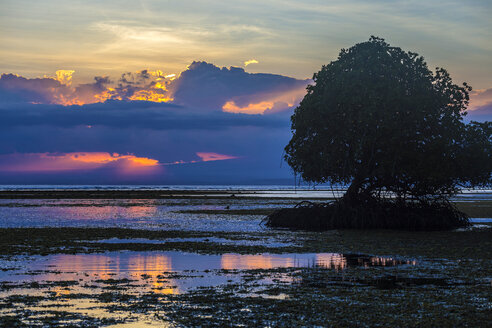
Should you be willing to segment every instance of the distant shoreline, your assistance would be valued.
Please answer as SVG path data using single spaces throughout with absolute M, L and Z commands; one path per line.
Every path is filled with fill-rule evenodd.
M 341 196 L 345 190 L 333 190 L 333 194 L 331 190 L 266 190 L 163 190 L 63 190 L 42 190 L 28 189 L 20 190 L 0 190 L 0 199 L 166 199 L 189 198 L 205 199 L 210 198 L 216 199 L 239 198 L 270 198 L 281 199 L 285 198 L 290 199 L 296 198 L 305 199 L 332 199 Z
M 342 196 L 345 190 L 340 188 L 336 189 L 278 189 L 274 190 L 270 189 L 218 189 L 214 190 L 210 189 L 128 189 L 121 190 L 115 189 L 26 189 L 19 188 L 17 189 L 8 189 L 0 190 L 0 199 L 181 199 L 225 199 L 244 198 L 253 199 L 257 198 L 266 199 L 295 199 L 328 200 L 337 198 Z M 485 194 L 492 194 L 492 190 L 464 190 L 462 194 L 458 195 L 459 198 L 473 198 Z

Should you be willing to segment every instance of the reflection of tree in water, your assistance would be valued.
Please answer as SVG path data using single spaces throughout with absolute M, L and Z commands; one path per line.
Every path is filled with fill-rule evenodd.
M 381 257 L 377 257 L 361 254 L 347 254 L 327 253 L 325 254 L 317 254 L 316 259 L 316 266 L 324 268 L 340 270 L 349 267 L 360 267 L 383 266 L 393 266 L 405 264 L 416 265 L 416 260 L 399 260 L 391 258 Z

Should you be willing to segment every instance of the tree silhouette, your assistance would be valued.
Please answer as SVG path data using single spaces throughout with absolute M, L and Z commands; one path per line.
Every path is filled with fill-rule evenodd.
M 314 84 L 309 86 L 307 93 L 291 118 L 293 135 L 286 149 L 285 161 L 306 181 L 320 183 L 345 184 L 350 185 L 344 197 L 355 201 L 367 197 L 377 198 L 390 191 L 400 200 L 411 199 L 425 200 L 448 197 L 464 185 L 469 187 L 491 185 L 491 122 L 464 124 L 471 86 L 465 83 L 461 86 L 454 84 L 445 68 L 437 68 L 434 73 L 428 69 L 423 57 L 390 45 L 380 38 L 372 36 L 367 42 L 359 43 L 348 49 L 342 49 L 337 60 L 331 62 L 314 75 Z
M 314 82 L 291 118 L 293 136 L 286 148 L 285 160 L 305 181 L 349 185 L 344 197 L 328 204 L 300 203 L 294 208 L 280 209 L 264 219 L 267 226 L 297 229 L 320 230 L 339 228 L 355 228 L 360 229 L 383 228 L 413 230 L 433 230 L 450 229 L 470 225 L 467 216 L 455 208 L 447 199 L 462 187 L 490 186 L 491 182 L 492 155 L 491 122 L 464 123 L 471 88 L 465 83 L 461 86 L 454 84 L 446 70 L 438 67 L 435 72 L 429 70 L 423 58 L 417 54 L 392 47 L 381 38 L 371 37 L 368 41 L 340 51 L 338 59 L 325 66 L 313 76 Z

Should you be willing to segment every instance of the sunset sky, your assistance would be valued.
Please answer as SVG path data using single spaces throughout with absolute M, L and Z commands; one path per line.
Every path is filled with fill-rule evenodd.
M 383 37 L 392 45 L 423 55 L 431 68 L 438 66 L 446 68 L 456 83 L 467 82 L 473 87 L 470 119 L 491 120 L 492 110 L 492 1 L 480 1 L 360 1 L 241 1 L 138 1 L 2 0 L 0 6 L 0 183 L 153 183 L 168 184 L 213 183 L 272 184 L 293 182 L 292 174 L 282 159 L 283 148 L 290 138 L 289 116 L 302 98 L 314 72 L 336 58 L 340 49 L 365 41 L 372 35 Z

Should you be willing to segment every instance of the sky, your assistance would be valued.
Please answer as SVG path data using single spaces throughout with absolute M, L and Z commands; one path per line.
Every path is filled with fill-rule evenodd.
M 98 184 L 133 183 L 174 184 L 286 184 L 294 182 L 293 174 L 282 160 L 283 149 L 290 138 L 290 115 L 303 96 L 314 72 L 336 58 L 341 48 L 347 48 L 374 35 L 385 38 L 389 44 L 424 55 L 430 68 L 445 67 L 456 83 L 467 82 L 473 87 L 469 118 L 477 120 L 490 120 L 492 112 L 492 4 L 489 0 L 451 1 L 376 1 L 313 1 L 232 1 L 144 0 L 136 1 L 2 0 L 0 7 L 0 183 Z

